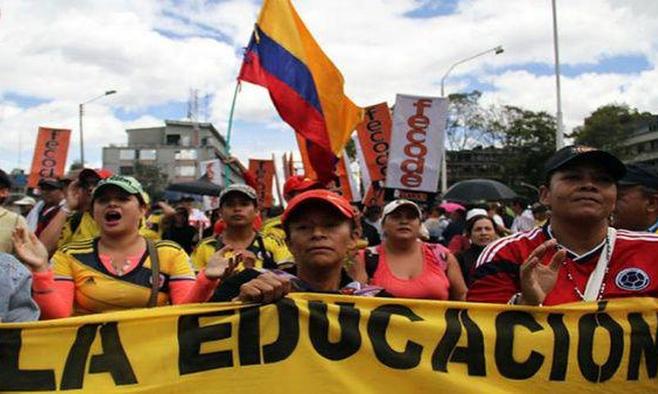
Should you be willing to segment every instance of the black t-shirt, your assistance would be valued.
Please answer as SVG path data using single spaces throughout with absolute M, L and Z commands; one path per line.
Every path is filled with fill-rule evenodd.
M 262 270 L 248 268 L 223 280 L 217 288 L 209 301 L 212 302 L 219 302 L 230 301 L 239 295 L 241 286 L 246 283 L 256 278 L 266 271 Z M 281 271 L 294 276 L 293 281 L 293 288 L 298 292 L 324 293 L 345 294 L 345 292 L 339 291 L 331 292 L 319 291 L 315 290 L 307 283 L 296 277 L 297 269 L 296 265 L 282 270 Z M 343 269 L 341 273 L 340 288 L 344 288 L 354 281 Z M 382 297 L 391 296 L 385 290 L 381 290 L 374 296 Z
M 193 227 L 188 225 L 187 226 L 177 227 L 172 227 L 164 233 L 162 238 L 165 240 L 169 240 L 173 241 L 177 243 L 189 254 L 191 253 L 194 247 L 194 239 L 197 234 L 197 230 Z

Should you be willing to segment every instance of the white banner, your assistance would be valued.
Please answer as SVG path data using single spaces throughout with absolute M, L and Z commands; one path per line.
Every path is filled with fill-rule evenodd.
M 354 134 L 352 137 L 355 147 L 357 160 L 359 164 L 361 183 L 365 191 L 371 184 L 371 180 L 365 157 L 357 134 Z
M 200 164 L 201 179 L 218 185 L 222 185 L 223 179 L 223 166 L 218 158 L 214 160 L 202 161 Z M 203 207 L 204 211 L 210 211 L 219 208 L 219 201 L 218 196 L 203 196 Z
M 445 98 L 402 95 L 397 94 L 393 115 L 393 126 L 386 180 L 386 188 L 428 192 L 433 193 L 437 191 L 442 157 L 444 153 L 444 132 L 447 119 L 448 107 L 448 102 Z

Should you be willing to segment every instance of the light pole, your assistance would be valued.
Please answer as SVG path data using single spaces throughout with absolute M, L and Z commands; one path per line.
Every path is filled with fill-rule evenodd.
M 466 58 L 458 61 L 452 64 L 445 73 L 441 79 L 441 97 L 445 98 L 445 81 L 448 76 L 455 67 L 459 65 L 467 62 L 474 59 L 492 52 L 496 55 L 503 53 L 504 51 L 503 47 L 500 45 L 493 48 L 488 49 Z M 444 154 L 442 155 L 441 172 L 441 191 L 443 195 L 446 192 L 447 188 L 447 166 L 446 159 L 447 153 L 444 147 Z
M 564 146 L 563 121 L 563 117 L 561 105 L 561 96 L 560 73 L 559 48 L 558 43 L 557 16 L 556 5 L 556 1 L 552 0 L 553 28 L 554 53 L 555 61 L 556 92 L 557 102 L 557 106 L 556 121 L 557 125 L 556 136 L 556 150 L 560 149 Z
M 84 105 L 92 102 L 103 97 L 117 93 L 117 90 L 109 90 L 102 94 L 86 101 L 80 104 L 79 105 L 79 120 L 80 142 L 80 158 L 81 166 L 84 167 L 84 146 L 83 127 Z

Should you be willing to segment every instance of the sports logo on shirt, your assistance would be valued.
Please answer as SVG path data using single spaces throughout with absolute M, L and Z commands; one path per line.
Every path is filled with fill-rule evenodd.
M 625 290 L 632 291 L 639 291 L 644 289 L 649 286 L 650 282 L 650 278 L 646 272 L 638 268 L 628 268 L 619 272 L 616 277 L 615 282 L 618 287 Z

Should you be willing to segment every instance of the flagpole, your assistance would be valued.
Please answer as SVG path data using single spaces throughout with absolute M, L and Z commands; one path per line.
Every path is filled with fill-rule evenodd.
M 224 187 L 229 187 L 229 175 L 231 152 L 231 146 L 230 144 L 231 140 L 231 136 L 232 124 L 234 112 L 237 96 L 239 89 L 240 85 L 240 81 L 237 79 L 232 102 L 229 116 L 227 133 L 226 140 L 226 148 L 227 160 L 225 164 L 224 179 Z

